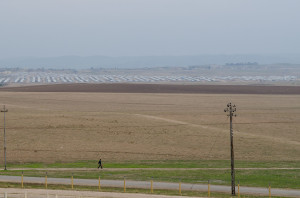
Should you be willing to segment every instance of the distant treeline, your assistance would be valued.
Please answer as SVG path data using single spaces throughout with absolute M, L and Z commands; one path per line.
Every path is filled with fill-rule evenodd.
M 227 63 L 224 65 L 229 66 L 237 66 L 252 65 L 258 65 L 258 63 L 256 62 L 248 62 L 244 63 L 240 62 L 241 63 Z

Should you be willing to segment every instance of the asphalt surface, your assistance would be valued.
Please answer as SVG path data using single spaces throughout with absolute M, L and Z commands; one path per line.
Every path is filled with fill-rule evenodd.
M 300 190 L 283 189 L 279 189 L 271 188 L 271 194 L 275 196 L 288 197 L 300 197 Z M 240 191 L 241 194 L 261 195 L 268 196 L 269 192 L 268 188 L 249 187 L 245 187 L 241 186 Z M 126 188 L 133 188 L 150 189 L 151 184 L 150 181 L 134 181 L 126 180 Z M 189 190 L 198 191 L 204 191 L 204 192 L 208 190 L 208 185 L 204 184 L 193 184 L 181 183 L 181 191 Z M 153 181 L 153 189 L 160 189 L 179 190 L 179 184 L 177 183 L 161 182 L 157 182 Z M 73 183 L 74 185 L 91 186 L 99 186 L 99 179 L 78 179 L 74 178 Z M 115 187 L 124 188 L 124 180 L 101 180 L 101 187 Z M 71 178 L 47 178 L 47 184 L 56 184 L 71 185 Z M 214 185 L 210 185 L 211 192 L 219 192 L 231 194 L 231 187 L 229 186 Z M 45 184 L 45 177 L 23 177 L 24 186 L 27 183 L 32 183 Z M 21 176 L 8 176 L 0 175 L 0 182 L 8 182 L 21 183 Z M 236 187 L 236 193 L 239 191 Z

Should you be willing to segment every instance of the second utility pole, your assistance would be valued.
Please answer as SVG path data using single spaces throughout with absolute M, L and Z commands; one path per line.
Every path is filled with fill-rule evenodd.
M 0 111 L 4 113 L 4 154 L 5 166 L 4 170 L 8 170 L 6 168 L 6 133 L 5 128 L 6 130 L 5 121 L 5 113 L 9 111 L 5 108 L 5 106 L 4 104 L 3 110 Z
M 232 103 L 228 103 L 227 106 L 228 107 L 224 109 L 224 112 L 228 112 L 230 114 L 226 115 L 230 117 L 230 136 L 231 152 L 231 183 L 232 195 L 235 196 L 235 179 L 234 162 L 234 156 L 233 139 L 233 135 L 232 118 L 234 116 L 236 116 L 237 115 L 233 112 L 236 112 L 236 106 L 231 104 Z

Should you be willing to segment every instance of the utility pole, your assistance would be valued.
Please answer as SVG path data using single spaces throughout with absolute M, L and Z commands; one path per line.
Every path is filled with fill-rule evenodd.
M 2 110 L 0 111 L 4 113 L 4 154 L 5 166 L 4 170 L 7 170 L 6 165 L 6 133 L 5 128 L 6 130 L 5 121 L 5 113 L 8 112 L 8 109 L 5 108 L 5 105 L 4 105 Z
M 231 153 L 231 185 L 232 195 L 235 196 L 235 179 L 234 162 L 234 156 L 233 139 L 233 131 L 232 124 L 233 116 L 236 116 L 235 111 L 236 113 L 236 106 L 231 104 L 232 103 L 228 103 L 227 106 L 228 107 L 224 109 L 224 112 L 228 112 L 227 116 L 231 117 L 230 118 L 230 135 Z

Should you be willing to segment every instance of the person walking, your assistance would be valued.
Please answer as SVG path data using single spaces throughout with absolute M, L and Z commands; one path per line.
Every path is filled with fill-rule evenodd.
M 98 170 L 99 168 L 100 166 L 102 170 L 102 167 L 103 169 L 101 158 L 98 162 Z

